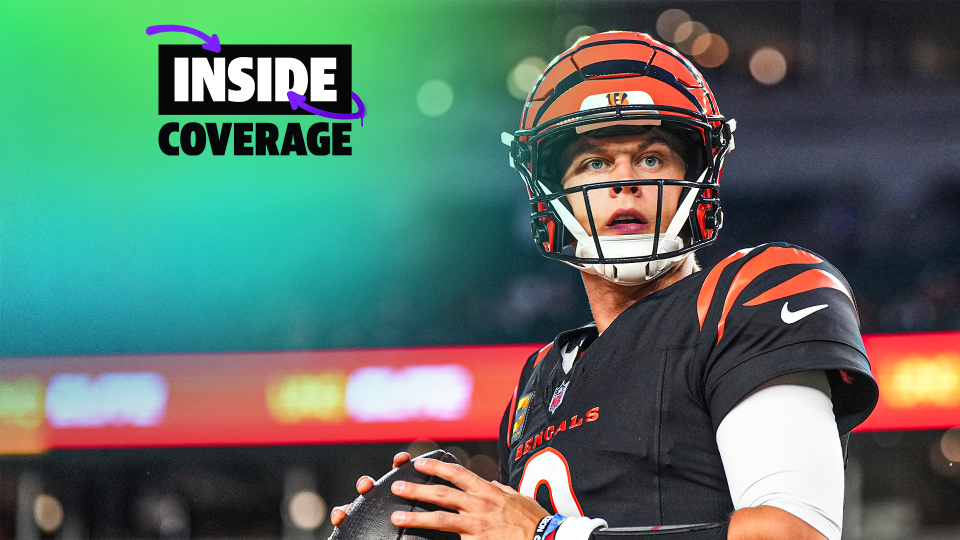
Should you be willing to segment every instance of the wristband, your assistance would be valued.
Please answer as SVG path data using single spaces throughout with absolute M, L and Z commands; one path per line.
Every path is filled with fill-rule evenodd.
M 543 540 L 554 540 L 555 535 L 559 527 L 566 519 L 563 515 L 555 514 L 549 522 L 543 535 Z
M 552 520 L 556 516 L 546 516 L 541 519 L 535 529 L 533 540 L 543 540 L 544 533 L 548 525 Z

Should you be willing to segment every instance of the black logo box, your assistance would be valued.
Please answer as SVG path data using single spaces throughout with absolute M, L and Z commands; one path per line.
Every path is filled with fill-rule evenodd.
M 339 113 L 351 113 L 353 108 L 351 95 L 352 85 L 352 45 L 222 45 L 220 54 L 207 51 L 198 45 L 159 45 L 158 77 L 159 87 L 159 115 L 271 115 L 312 114 L 301 109 L 293 110 L 287 101 L 279 102 L 273 101 L 267 102 L 257 101 L 256 95 L 246 102 L 214 102 L 205 86 L 203 102 L 188 101 L 184 102 L 174 102 L 174 58 L 205 58 L 212 67 L 214 58 L 225 57 L 225 69 L 229 67 L 230 61 L 236 58 L 249 57 L 254 59 L 252 69 L 243 71 L 257 80 L 257 58 L 268 57 L 274 59 L 281 57 L 295 58 L 305 65 L 309 71 L 311 58 L 336 58 L 336 69 L 326 71 L 334 76 L 334 84 L 324 88 L 337 90 L 337 101 L 311 102 L 309 87 L 306 93 L 306 103 L 324 111 Z M 225 73 L 226 91 L 239 89 Z M 275 87 L 274 72 L 271 76 L 271 96 Z M 192 59 L 188 64 L 192 73 Z M 275 62 L 271 62 L 271 69 L 275 69 Z

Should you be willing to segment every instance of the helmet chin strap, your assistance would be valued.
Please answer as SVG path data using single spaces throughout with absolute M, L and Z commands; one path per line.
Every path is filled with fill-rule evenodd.
M 637 285 L 658 278 L 681 262 L 687 255 L 682 255 L 666 259 L 634 263 L 608 263 L 580 264 L 562 261 L 586 273 L 598 275 L 614 283 L 625 285 Z M 601 236 L 597 238 L 605 259 L 645 256 L 653 254 L 654 234 L 627 234 L 625 235 Z M 658 235 L 658 253 L 664 253 L 681 249 L 684 241 L 678 235 L 688 217 L 699 190 L 689 189 L 664 233 Z M 573 215 L 558 199 L 550 200 L 551 206 L 577 241 L 575 252 L 577 257 L 588 258 L 599 258 L 594 238 L 588 234 Z M 537 182 L 547 196 L 553 193 L 541 182 Z M 706 168 L 697 181 L 701 184 L 710 168 Z

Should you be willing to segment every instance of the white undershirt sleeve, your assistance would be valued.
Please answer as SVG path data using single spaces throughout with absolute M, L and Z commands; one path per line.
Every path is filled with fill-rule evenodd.
M 735 510 L 763 505 L 780 508 L 803 520 L 830 540 L 839 540 L 841 536 L 844 484 L 843 457 L 826 375 L 821 371 L 806 371 L 779 377 L 766 383 L 750 394 L 727 414 L 719 425 L 716 438 Z

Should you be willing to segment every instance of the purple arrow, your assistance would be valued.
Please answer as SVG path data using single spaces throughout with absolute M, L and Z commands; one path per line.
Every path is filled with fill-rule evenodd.
M 146 31 L 147 35 L 152 35 L 163 32 L 183 32 L 191 34 L 204 40 L 203 49 L 217 53 L 221 51 L 220 41 L 216 33 L 209 36 L 200 31 L 186 26 L 178 25 L 155 25 L 147 28 Z
M 351 119 L 360 119 L 361 127 L 365 113 L 365 106 L 356 93 L 351 92 L 352 99 L 358 104 L 358 111 L 354 113 L 336 113 L 324 111 L 316 108 L 305 103 L 306 97 L 293 91 L 288 91 L 287 94 L 292 109 L 301 108 L 310 113 L 327 118 L 348 120 Z

